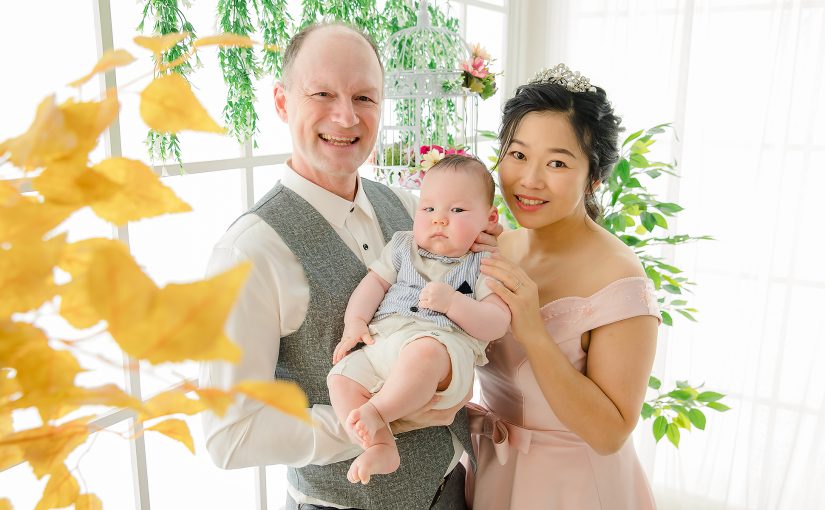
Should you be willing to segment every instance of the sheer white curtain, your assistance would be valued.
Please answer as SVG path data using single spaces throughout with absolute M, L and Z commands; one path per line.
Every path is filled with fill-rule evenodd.
M 726 401 L 734 410 L 721 414 L 709 411 L 707 430 L 684 434 L 678 452 L 664 441 L 654 447 L 648 420 L 636 430 L 636 444 L 663 509 L 825 509 L 825 238 L 825 226 L 821 216 L 825 153 L 825 2 L 792 0 L 592 1 L 521 1 L 511 19 L 511 33 L 519 33 L 522 53 L 509 53 L 512 82 L 521 83 L 534 71 L 529 64 L 543 58 L 547 66 L 563 61 L 606 89 L 630 132 L 672 120 L 679 134 L 660 157 L 677 157 L 683 178 L 663 183 L 659 191 L 686 208 L 675 225 L 677 232 L 713 235 L 717 240 L 679 247 L 667 254 L 699 285 L 690 300 L 700 311 L 697 324 L 677 320 L 675 327 L 661 329 L 655 372 L 669 385 L 684 378 L 728 394 Z

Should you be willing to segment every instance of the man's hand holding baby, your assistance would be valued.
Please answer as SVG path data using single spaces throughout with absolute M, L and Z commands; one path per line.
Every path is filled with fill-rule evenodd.
M 425 308 L 441 313 L 447 313 L 457 292 L 450 286 L 442 282 L 430 282 L 420 291 L 418 307 Z

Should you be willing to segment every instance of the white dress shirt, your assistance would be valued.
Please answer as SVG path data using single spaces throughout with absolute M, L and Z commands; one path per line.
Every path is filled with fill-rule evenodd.
M 228 389 L 242 380 L 272 380 L 278 360 L 280 339 L 296 331 L 305 319 L 309 303 L 309 287 L 301 264 L 276 232 L 257 215 L 249 214 L 242 217 L 230 227 L 214 248 L 207 270 L 209 276 L 220 273 L 244 261 L 252 261 L 253 267 L 226 324 L 225 330 L 228 336 L 244 350 L 242 360 L 238 365 L 222 362 L 204 363 L 201 368 L 200 385 Z M 239 396 L 223 417 L 207 412 L 202 413 L 207 449 L 216 465 L 226 469 L 279 464 L 300 467 L 310 464 L 324 465 L 355 457 L 363 450 L 349 441 L 331 406 L 315 405 L 309 410 L 314 427 L 250 398 Z M 385 243 L 374 211 L 358 180 L 358 189 L 354 201 L 350 202 L 320 187 L 287 168 L 280 182 L 315 208 L 354 253 L 368 266 L 379 256 Z M 406 191 L 393 189 L 413 218 L 418 198 Z M 313 502 L 336 506 L 308 498 L 289 486 L 289 492 L 297 502 Z M 454 467 L 464 449 L 454 436 L 456 454 L 450 468 Z

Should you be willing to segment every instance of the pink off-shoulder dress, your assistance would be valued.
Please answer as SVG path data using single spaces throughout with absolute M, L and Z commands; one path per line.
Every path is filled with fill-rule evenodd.
M 476 405 L 471 412 L 471 426 L 476 444 L 478 467 L 474 484 L 468 484 L 474 510 L 534 509 L 539 510 L 646 510 L 655 508 L 654 499 L 630 438 L 617 453 L 604 456 L 597 453 L 558 419 L 543 396 L 525 354 L 510 333 L 488 347 L 489 364 L 478 368 L 483 408 Z M 581 334 L 601 326 L 641 315 L 660 316 L 653 286 L 647 278 L 631 277 L 615 281 L 589 297 L 565 297 L 549 303 L 540 309 L 547 330 L 576 369 L 585 372 L 587 353 L 581 349 Z

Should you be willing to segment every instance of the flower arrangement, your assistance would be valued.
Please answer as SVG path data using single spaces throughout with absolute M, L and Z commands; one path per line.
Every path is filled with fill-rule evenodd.
M 490 72 L 489 65 L 493 60 L 491 56 L 481 45 L 477 43 L 472 47 L 470 59 L 461 63 L 462 71 L 462 87 L 466 88 L 478 94 L 484 101 L 495 94 L 497 90 L 495 80 L 495 73 Z
M 447 155 L 457 154 L 460 155 L 469 155 L 465 147 L 450 147 L 446 148 L 434 144 L 420 146 L 419 153 L 421 157 L 421 161 L 419 165 L 411 164 L 409 170 L 404 170 L 397 172 L 398 182 L 399 186 L 410 189 L 418 189 L 427 170 Z M 411 154 L 408 160 L 412 163 L 416 160 Z

